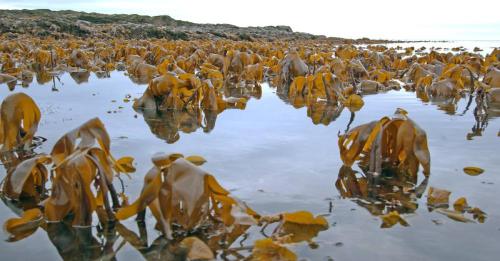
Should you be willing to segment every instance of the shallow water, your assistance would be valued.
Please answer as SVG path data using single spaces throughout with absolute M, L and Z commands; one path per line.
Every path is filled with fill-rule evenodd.
M 467 51 L 472 53 L 476 53 L 480 54 L 484 56 L 490 53 L 493 48 L 500 48 L 500 41 L 496 40 L 455 40 L 451 41 L 444 41 L 412 42 L 412 41 L 401 43 L 391 43 L 384 45 L 390 48 L 393 47 L 395 48 L 399 46 L 403 48 L 411 47 L 415 47 L 417 49 L 424 47 L 427 49 L 435 49 L 439 52 L 448 52 L 457 53 L 453 51 L 452 52 L 452 48 L 459 47 L 463 47 Z M 474 51 L 475 46 L 481 50 L 477 51 Z M 360 46 L 365 46 L 364 44 Z
M 252 97 L 244 110 L 227 110 L 218 115 L 213 129 L 209 132 L 193 124 L 192 115 L 144 115 L 133 110 L 132 104 L 122 101 L 127 95 L 139 98 L 147 86 L 134 84 L 121 72 L 113 72 L 110 78 L 98 79 L 93 73 L 86 83 L 77 84 L 68 73 L 61 76 L 61 80 L 41 85 L 34 83 L 27 89 L 17 85 L 14 91 L 9 91 L 6 85 L 0 85 L 0 99 L 13 92 L 25 92 L 35 99 L 42 111 L 42 120 L 37 134 L 48 139 L 37 151 L 49 152 L 56 140 L 62 135 L 90 118 L 99 117 L 104 123 L 112 139 L 112 152 L 117 157 L 129 155 L 135 157 L 137 172 L 126 182 L 126 193 L 134 200 L 142 186 L 142 177 L 151 166 L 150 157 L 157 152 L 179 152 L 185 155 L 202 155 L 208 162 L 202 167 L 214 175 L 222 185 L 261 214 L 271 214 L 287 211 L 304 210 L 326 215 L 331 227 L 314 239 L 320 247 L 313 249 L 306 244 L 299 244 L 291 248 L 301 257 L 316 260 L 367 260 L 496 260 L 500 254 L 500 209 L 498 203 L 500 181 L 498 149 L 500 142 L 500 119 L 492 116 L 480 137 L 466 138 L 476 123 L 473 113 L 475 102 L 466 110 L 468 97 L 461 98 L 456 105 L 446 106 L 447 110 L 442 110 L 436 102 L 423 103 L 413 92 L 397 91 L 364 96 L 365 106 L 355 113 L 351 128 L 393 113 L 397 107 L 402 107 L 409 112 L 409 116 L 427 132 L 432 161 L 431 174 L 427 188 L 431 186 L 452 191 L 450 202 L 465 196 L 470 205 L 481 208 L 488 216 L 484 223 L 461 223 L 428 209 L 426 203 L 426 190 L 419 199 L 414 193 L 409 195 L 418 205 L 415 210 L 400 211 L 411 226 L 405 227 L 397 225 L 387 229 L 380 228 L 381 219 L 369 211 L 376 212 L 361 201 L 354 198 L 342 198 L 335 184 L 342 164 L 337 145 L 337 134 L 345 131 L 353 114 L 345 108 L 335 120 L 335 108 L 330 108 L 330 117 L 323 117 L 325 124 L 314 124 L 306 108 L 297 109 L 279 98 L 274 89 L 264 83 L 260 100 Z M 76 231 L 57 227 L 48 233 L 40 229 L 32 236 L 15 243 L 0 242 L 0 260 L 36 258 L 40 260 L 49 260 L 71 257 L 76 252 L 91 255 L 102 238 L 102 234 L 93 233 L 97 243 L 85 251 L 70 243 Z M 119 247 L 123 239 L 117 238 L 114 249 L 119 260 L 133 260 L 141 258 L 141 253 L 127 243 Z M 387 198 L 397 181 L 390 180 L 377 186 L 381 192 L 373 197 L 379 199 Z M 486 173 L 476 177 L 465 175 L 461 169 L 466 166 L 480 166 Z M 15 213 L 4 204 L 0 204 L 0 221 L 15 217 Z M 152 229 L 154 223 L 152 216 L 148 214 L 148 237 L 150 242 L 160 235 Z M 247 245 L 260 236 L 258 230 L 251 230 Z M 138 233 L 134 221 L 123 222 L 130 229 Z M 177 127 L 171 124 L 174 118 L 182 122 Z M 417 185 L 425 179 L 420 172 Z M 0 176 L 4 178 L 5 170 L 1 168 Z M 212 115 L 209 125 L 214 124 Z

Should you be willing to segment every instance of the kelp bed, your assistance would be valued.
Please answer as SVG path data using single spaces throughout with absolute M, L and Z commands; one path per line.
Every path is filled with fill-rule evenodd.
M 39 241 L 53 245 L 62 259 L 133 259 L 141 256 L 147 259 L 235 259 L 264 260 L 390 258 L 453 257 L 459 259 L 491 259 L 495 254 L 494 243 L 500 237 L 498 211 L 492 198 L 498 186 L 494 158 L 500 129 L 497 119 L 500 90 L 499 50 L 493 49 L 481 55 L 477 50 L 340 46 L 319 42 L 270 43 L 247 42 L 76 40 L 27 39 L 3 40 L 1 46 L 2 95 L 0 137 L 4 170 L 1 196 L 6 206 L 0 210 L 8 243 L 1 243 L 7 257 L 29 255 L 33 243 L 42 257 L 53 258 Z M 472 246 L 483 254 L 473 255 L 465 251 L 450 253 L 442 249 L 451 246 Z M 481 243 L 468 241 L 472 237 L 490 238 Z M 429 246 L 429 252 L 417 250 Z

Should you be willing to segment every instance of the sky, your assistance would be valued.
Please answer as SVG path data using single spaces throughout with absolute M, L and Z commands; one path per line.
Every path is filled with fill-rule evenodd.
M 119 13 L 151 15 L 168 15 L 176 19 L 200 23 L 226 23 L 243 26 L 289 25 L 294 31 L 348 38 L 359 38 L 413 40 L 500 40 L 500 0 L 476 0 L 472 1 L 448 0 L 342 0 L 305 0 L 301 1 L 263 0 L 142 0 L 138 1 L 126 0 L 110 0 L 106 1 L 90 0 L 0 0 L 0 9 L 32 9 L 71 10 L 114 14 Z

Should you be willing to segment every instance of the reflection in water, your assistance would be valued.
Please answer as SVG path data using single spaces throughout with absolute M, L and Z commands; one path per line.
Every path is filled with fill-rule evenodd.
M 36 79 L 37 84 L 41 85 L 53 82 L 53 89 L 55 89 L 55 82 L 56 78 L 60 83 L 60 77 L 65 71 L 49 71 L 43 68 L 41 69 L 34 70 L 34 74 Z M 68 72 L 75 83 L 80 84 L 88 82 L 90 77 L 90 71 L 83 69 L 79 69 Z M 20 84 L 24 87 L 29 87 L 33 80 L 33 74 L 30 72 L 26 72 L 21 75 Z M 98 79 L 105 78 L 110 78 L 110 72 L 106 71 L 94 72 Z M 13 91 L 17 85 L 17 81 L 13 81 L 7 83 L 9 90 Z
M 151 80 L 149 78 L 145 77 L 136 77 L 130 74 L 129 73 L 128 77 L 132 82 L 138 85 L 140 85 L 149 84 L 147 83 Z
M 458 102 L 463 98 L 462 95 L 458 94 L 454 96 L 450 97 L 442 96 L 434 96 L 430 94 L 427 90 L 418 88 L 416 91 L 416 95 L 421 101 L 425 103 L 429 103 L 429 101 L 432 105 L 436 105 L 438 109 L 445 112 L 446 114 L 451 115 L 455 115 L 457 112 L 458 106 Z
M 458 103 L 459 101 L 462 97 L 458 95 L 454 97 L 439 97 L 437 96 L 429 98 L 432 105 L 436 105 L 438 109 L 445 112 L 446 114 L 451 115 L 455 115 L 457 111 L 458 107 Z
M 299 109 L 307 106 L 307 115 L 312 121 L 314 125 L 322 124 L 327 126 L 334 121 L 340 116 L 344 109 L 344 105 L 340 103 L 334 102 L 330 102 L 326 100 L 320 99 L 316 99 L 308 98 L 307 94 L 304 93 L 296 95 L 289 95 L 290 85 L 282 85 L 275 87 L 277 88 L 276 92 L 277 96 L 287 104 L 291 104 L 294 108 Z M 351 123 L 354 119 L 354 112 L 352 112 L 351 117 Z
M 78 84 L 80 84 L 88 82 L 90 76 L 90 72 L 86 70 L 81 70 L 83 71 L 71 72 L 70 71 L 70 75 L 73 80 Z
M 10 91 L 14 91 L 15 89 L 16 84 L 17 86 L 17 82 L 15 81 L 11 81 L 6 83 L 8 87 L 8 88 Z
M 101 79 L 110 78 L 111 76 L 110 72 L 108 71 L 98 71 L 94 72 L 97 78 Z
M 45 84 L 51 81 L 53 76 L 46 70 L 39 70 L 35 71 L 37 83 L 41 85 Z
M 322 124 L 328 126 L 332 122 L 336 120 L 341 114 L 344 108 L 344 105 L 331 104 L 326 101 L 319 100 L 311 103 L 307 107 L 307 116 L 311 118 L 314 125 Z
M 114 259 L 115 253 L 113 249 L 113 246 L 116 239 L 112 233 L 106 233 L 103 246 L 101 243 L 92 233 L 92 227 L 82 228 L 75 228 L 64 222 L 58 222 L 56 223 L 47 223 L 45 229 L 50 241 L 56 248 L 62 259 L 67 260 L 96 260 L 101 258 Z
M 246 231 L 251 226 L 241 225 L 236 225 L 229 231 L 220 223 L 215 222 L 213 227 L 207 227 L 179 235 L 171 241 L 160 235 L 149 244 L 148 239 L 148 231 L 144 222 L 137 222 L 139 235 L 119 222 L 103 224 L 99 223 L 96 227 L 73 227 L 70 220 L 48 223 L 42 220 L 38 225 L 32 227 L 28 230 L 19 231 L 19 234 L 11 235 L 10 241 L 17 241 L 28 237 L 38 230 L 45 231 L 51 243 L 57 250 L 62 260 L 116 260 L 116 256 L 127 243 L 140 253 L 147 260 L 186 260 L 188 250 L 179 243 L 183 238 L 194 236 L 202 240 L 215 252 L 219 252 L 222 259 L 244 258 L 252 246 L 244 246 L 243 243 L 246 239 Z M 2 196 L 2 201 L 19 217 L 23 212 L 26 201 L 16 202 L 9 200 Z M 235 247 L 231 246 L 239 239 L 239 244 Z
M 416 89 L 416 95 L 422 102 L 431 104 L 437 106 L 438 110 L 444 111 L 447 115 L 465 116 L 472 109 L 472 114 L 475 120 L 470 132 L 467 133 L 466 138 L 467 140 L 471 140 L 475 137 L 480 137 L 486 129 L 488 125 L 488 120 L 500 117 L 500 102 L 492 102 L 483 89 L 480 88 L 472 94 L 468 93 L 458 94 L 452 97 L 434 96 L 430 95 L 429 92 L 424 89 Z M 465 107 L 461 113 L 457 113 L 459 106 L 459 102 L 463 97 L 466 101 Z
M 484 92 L 478 91 L 476 96 L 474 100 L 476 105 L 473 111 L 475 122 L 472 128 L 470 133 L 467 133 L 467 139 L 470 140 L 474 137 L 481 136 L 485 130 L 488 124 L 489 112 L 488 106 L 486 105 L 485 96 Z M 474 98 L 471 94 L 469 99 L 471 100 Z M 470 101 L 468 105 L 470 105 Z
M 143 116 L 145 121 L 154 135 L 170 144 L 174 143 L 179 140 L 180 137 L 179 132 L 188 133 L 192 133 L 202 126 L 202 121 L 206 124 L 203 128 L 204 132 L 210 132 L 214 127 L 217 116 L 216 112 L 206 111 L 203 114 L 200 108 L 192 110 L 191 109 L 175 110 L 138 110 Z
M 225 97 L 245 98 L 247 99 L 254 98 L 258 100 L 262 97 L 262 87 L 259 83 L 253 84 L 247 84 L 243 82 L 236 84 L 228 82 L 227 81 L 223 88 L 223 93 Z
M 428 178 L 425 178 L 421 183 L 417 185 L 417 176 L 411 177 L 389 171 L 385 171 L 380 175 L 376 176 L 368 172 L 361 173 L 343 165 L 339 171 L 335 186 L 343 198 L 350 198 L 360 206 L 368 210 L 373 215 L 377 216 L 384 215 L 393 211 L 400 213 L 414 213 L 418 207 L 417 199 L 421 198 L 428 184 Z
M 58 91 L 56 84 L 56 80 L 60 85 L 64 85 L 61 81 L 60 76 L 65 72 L 57 71 L 50 71 L 43 69 L 34 70 L 34 73 L 27 71 L 22 73 L 19 82 L 15 81 L 11 81 L 6 83 L 10 91 L 15 91 L 15 86 L 20 85 L 25 88 L 28 88 L 33 81 L 34 77 L 36 78 L 36 82 L 40 85 L 46 84 L 52 82 L 52 91 Z M 82 70 L 84 71 L 70 72 L 69 74 L 74 80 L 78 84 L 82 83 L 87 82 L 90 76 L 90 72 Z M 95 75 L 99 77 L 97 71 Z M 109 78 L 109 71 L 108 76 Z
M 471 139 L 477 136 L 482 136 L 482 134 L 485 130 L 488 125 L 489 120 L 500 117 L 500 102 L 492 100 L 490 96 L 481 89 L 476 92 L 476 96 L 470 95 L 470 100 L 467 106 L 467 109 L 472 102 L 472 99 L 474 99 L 475 105 L 473 112 L 475 122 L 472 128 L 470 133 L 467 134 L 467 139 Z
M 145 121 L 154 135 L 170 144 L 177 142 L 180 138 L 180 132 L 188 134 L 194 132 L 200 127 L 206 133 L 210 132 L 214 129 L 218 115 L 226 109 L 245 109 L 245 104 L 241 104 L 237 99 L 241 98 L 248 99 L 252 98 L 259 99 L 262 95 L 262 87 L 259 85 L 226 85 L 219 94 L 226 98 L 224 108 L 220 110 L 202 109 L 201 106 L 193 107 L 188 107 L 178 110 L 173 109 L 157 110 L 136 108 L 136 111 L 142 114 Z

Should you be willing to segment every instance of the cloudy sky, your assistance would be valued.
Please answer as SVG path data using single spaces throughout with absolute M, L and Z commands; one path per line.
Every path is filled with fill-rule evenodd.
M 45 8 L 55 10 L 74 10 L 105 13 L 134 13 L 148 15 L 169 15 L 176 19 L 202 23 L 227 23 L 243 26 L 288 25 L 295 31 L 351 38 L 359 38 L 364 37 L 390 39 L 433 40 L 500 40 L 500 0 L 490 0 L 459 1 L 455 0 L 376 0 L 341 0 L 305 0 L 301 1 L 263 0 L 146 0 L 135 1 L 129 0 L 110 0 L 106 1 L 88 0 L 0 0 L 0 9 L 32 9 Z

